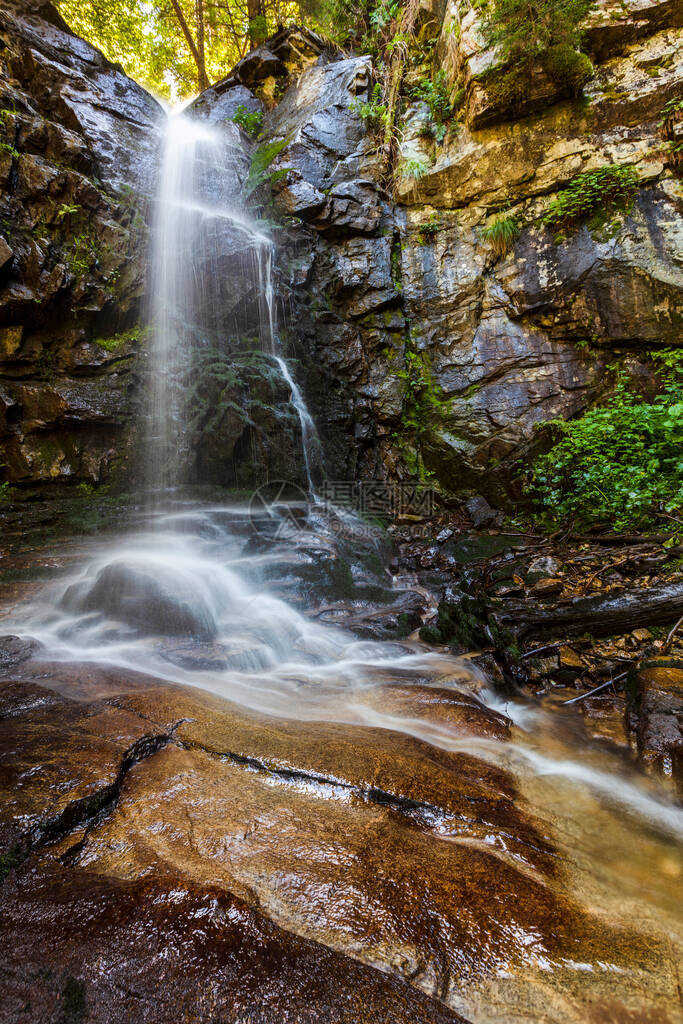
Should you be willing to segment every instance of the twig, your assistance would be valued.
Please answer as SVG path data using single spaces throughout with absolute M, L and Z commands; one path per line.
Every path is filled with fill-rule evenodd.
M 560 641 L 555 643 L 547 645 L 537 648 L 522 655 L 521 660 L 531 657 L 539 653 L 549 650 L 553 650 L 562 645 L 566 641 Z
M 591 696 L 603 691 L 628 675 L 628 671 L 626 671 L 617 676 L 605 683 L 600 685 L 584 694 L 566 701 L 562 702 L 562 706 L 573 705 Z
M 601 535 L 581 534 L 572 534 L 570 539 L 587 542 L 592 542 L 598 544 L 612 544 L 631 543 L 636 544 L 655 543 L 662 544 L 673 537 L 679 536 L 677 533 L 663 534 L 643 535 L 635 534 L 605 534 Z
M 628 561 L 628 556 L 620 559 L 613 563 L 609 563 L 599 569 L 589 577 L 587 581 L 583 584 L 584 592 L 585 592 L 593 581 L 604 572 L 613 569 L 627 561 Z
M 663 651 L 667 651 L 676 633 L 683 622 L 683 616 L 681 616 L 673 627 L 669 633 L 662 649 Z

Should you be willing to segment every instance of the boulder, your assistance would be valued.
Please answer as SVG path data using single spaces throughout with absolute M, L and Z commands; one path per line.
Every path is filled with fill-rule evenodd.
M 134 562 L 136 563 L 114 562 L 101 569 L 93 582 L 83 581 L 72 585 L 64 595 L 63 604 L 70 610 L 85 613 L 96 612 L 124 623 L 142 634 L 160 634 L 166 636 L 188 636 L 210 638 L 216 636 L 217 626 L 213 611 L 207 598 L 190 579 L 185 577 L 182 573 L 156 563 Z

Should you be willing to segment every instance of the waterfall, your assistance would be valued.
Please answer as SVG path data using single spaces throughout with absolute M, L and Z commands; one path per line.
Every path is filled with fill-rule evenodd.
M 277 331 L 273 274 L 273 241 L 240 206 L 239 171 L 245 157 L 222 128 L 182 114 L 168 117 L 151 249 L 150 301 L 149 422 L 145 447 L 145 478 L 153 494 L 162 496 L 181 483 L 192 455 L 188 448 L 184 402 L 194 352 L 203 345 L 222 344 L 228 335 L 243 332 L 246 324 L 257 328 L 262 352 L 269 354 L 291 393 L 291 400 L 300 422 L 304 465 L 310 493 L 315 493 L 314 478 L 320 476 L 322 463 L 317 430 L 300 391 L 281 353 Z M 224 264 L 239 265 L 239 281 L 231 280 Z M 201 379 L 191 382 L 201 388 Z

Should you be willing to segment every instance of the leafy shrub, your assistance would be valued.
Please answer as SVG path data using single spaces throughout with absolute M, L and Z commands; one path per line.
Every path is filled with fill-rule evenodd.
M 255 139 L 261 131 L 263 119 L 263 113 L 260 111 L 250 111 L 241 103 L 237 109 L 231 120 L 244 130 L 246 134 Z
M 683 99 L 673 98 L 664 105 L 658 125 L 665 140 L 666 164 L 679 174 L 683 165 L 683 142 L 677 136 L 677 125 L 683 118 Z
M 452 116 L 453 110 L 450 98 L 450 89 L 445 71 L 441 69 L 431 78 L 426 78 L 411 90 L 412 98 L 425 102 L 429 107 L 433 120 L 438 123 L 444 123 Z
M 437 214 L 432 214 L 426 222 L 421 225 L 418 231 L 418 240 L 420 245 L 425 245 L 437 235 L 441 229 L 442 225 L 440 220 Z
M 481 234 L 482 238 L 491 244 L 496 255 L 501 256 L 508 252 L 521 232 L 521 225 L 519 217 L 514 214 L 501 214 L 495 218 L 491 224 L 482 230 Z
M 653 520 L 658 507 L 671 514 L 683 509 L 683 373 L 679 354 L 665 373 L 664 391 L 649 403 L 633 394 L 627 378 L 623 376 L 618 380 L 613 397 L 603 406 L 592 409 L 576 420 L 565 422 L 557 420 L 544 424 L 544 429 L 553 431 L 558 439 L 550 451 L 536 459 L 527 491 L 552 520 L 573 519 L 580 528 L 597 522 L 608 523 L 615 529 L 646 526 Z
M 593 171 L 580 174 L 572 180 L 567 188 L 557 194 L 543 220 L 545 224 L 554 229 L 563 229 L 572 228 L 598 211 L 602 214 L 606 209 L 628 209 L 638 189 L 638 175 L 635 169 L 626 166 L 606 165 Z

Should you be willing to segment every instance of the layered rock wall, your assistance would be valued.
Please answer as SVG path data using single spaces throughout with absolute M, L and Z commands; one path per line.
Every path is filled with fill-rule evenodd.
M 4 1 L 0 9 L 0 459 L 0 480 L 19 488 L 18 493 L 75 483 L 98 484 L 110 478 L 126 455 L 135 379 L 135 357 L 142 347 L 141 309 L 143 304 L 148 227 L 148 199 L 154 186 L 162 111 L 157 102 L 86 42 L 74 36 L 48 3 Z
M 291 140 L 275 166 L 290 169 L 276 202 L 292 224 L 283 245 L 282 274 L 294 306 L 292 345 L 308 375 L 307 392 L 325 437 L 330 473 L 347 479 L 359 476 L 424 477 L 448 494 L 473 489 L 500 503 L 506 500 L 515 463 L 537 445 L 535 426 L 549 419 L 577 415 L 609 389 L 604 365 L 618 362 L 637 375 L 648 375 L 648 349 L 680 343 L 682 270 L 681 186 L 670 163 L 660 121 L 665 104 L 681 94 L 681 8 L 669 3 L 596 7 L 585 29 L 595 72 L 581 100 L 564 100 L 560 91 L 539 88 L 529 109 L 514 121 L 485 91 L 498 58 L 482 44 L 477 10 L 454 0 L 444 13 L 427 5 L 422 35 L 435 37 L 435 66 L 466 87 L 463 113 L 440 144 L 425 137 L 426 103 L 410 102 L 401 123 L 401 151 L 393 195 L 382 187 L 376 141 L 359 115 L 359 104 L 369 99 L 373 72 L 371 58 L 320 54 L 306 71 L 279 69 L 280 102 L 266 116 L 266 138 Z M 626 212 L 606 214 L 561 235 L 542 222 L 553 198 L 579 174 L 608 164 L 631 167 L 640 181 L 635 201 Z M 498 254 L 483 233 L 500 209 L 517 218 L 522 230 L 508 253 Z M 260 87 L 243 78 L 240 86 Z

